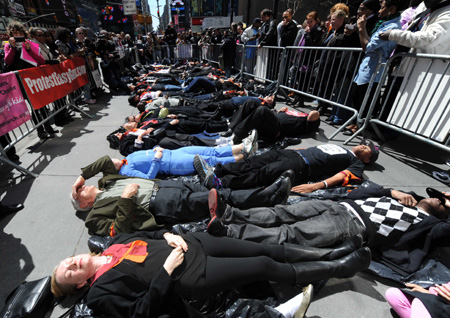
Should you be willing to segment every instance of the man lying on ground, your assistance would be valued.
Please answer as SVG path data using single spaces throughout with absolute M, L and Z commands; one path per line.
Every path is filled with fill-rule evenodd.
M 223 164 L 217 164 L 214 169 L 199 157 L 196 168 L 201 180 L 207 188 L 225 188 L 240 189 L 268 185 L 289 169 L 293 170 L 290 176 L 293 185 L 292 192 L 307 193 L 331 186 L 339 185 L 352 178 L 361 178 L 366 164 L 374 163 L 378 157 L 379 151 L 372 141 L 365 139 L 360 144 L 349 150 L 334 144 L 325 144 L 305 149 L 291 150 L 274 150 L 268 151 L 258 156 L 254 156 L 236 163 Z M 311 184 L 305 183 L 310 180 L 324 180 Z
M 272 208 L 257 208 L 242 210 L 224 204 L 214 188 L 210 194 L 211 216 L 212 220 L 208 226 L 208 232 L 213 235 L 226 236 L 270 244 L 292 243 L 301 245 L 319 247 L 334 246 L 357 234 L 362 234 L 372 251 L 382 263 L 405 276 L 419 269 L 425 257 L 437 246 L 450 246 L 450 193 L 442 193 L 427 187 L 428 198 L 380 187 L 354 189 L 345 199 L 338 202 L 328 201 L 307 201 L 292 205 L 278 205 Z
M 123 176 L 117 173 L 117 168 L 108 156 L 105 156 L 82 169 L 82 173 L 72 186 L 71 198 L 74 209 L 82 211 L 90 211 L 85 222 L 86 227 L 94 234 L 106 236 L 113 236 L 117 233 L 127 233 L 142 230 L 152 230 L 159 229 L 164 224 L 173 224 L 196 221 L 208 216 L 208 190 L 203 186 L 189 182 L 165 180 L 153 180 Z M 258 206 L 272 206 L 286 201 L 289 195 L 291 181 L 287 178 L 281 178 L 267 188 L 234 191 L 229 189 L 219 190 L 223 197 L 228 203 L 241 208 L 248 208 Z M 85 185 L 85 181 L 101 172 L 103 176 L 98 182 L 98 187 Z

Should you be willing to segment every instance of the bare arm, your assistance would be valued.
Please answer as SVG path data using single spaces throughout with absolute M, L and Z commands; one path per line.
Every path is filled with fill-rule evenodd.
M 342 184 L 346 176 L 346 174 L 344 173 L 339 172 L 333 176 L 324 180 L 323 181 L 311 184 L 302 184 L 298 186 L 292 188 L 291 191 L 301 193 L 308 193 L 321 189 L 333 186 Z M 343 171 L 347 173 L 347 174 L 351 171 L 345 170 Z

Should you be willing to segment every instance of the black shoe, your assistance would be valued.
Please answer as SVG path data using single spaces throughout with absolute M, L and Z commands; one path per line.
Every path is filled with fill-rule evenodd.
M 207 232 L 212 235 L 215 236 L 226 236 L 227 234 L 228 226 L 224 225 L 221 219 L 216 216 L 210 221 L 207 227 Z
M 216 217 L 221 218 L 225 212 L 227 205 L 222 199 L 218 193 L 217 189 L 211 189 L 209 193 L 208 199 L 208 203 L 210 214 L 211 219 L 213 219 Z
M 42 140 L 45 140 L 51 138 L 50 134 L 49 134 L 45 132 L 41 132 L 43 133 L 38 133 L 38 137 Z
M 334 277 L 339 278 L 347 278 L 351 277 L 358 272 L 366 269 L 369 267 L 371 258 L 371 253 L 369 248 L 365 247 L 366 248 L 361 248 L 353 252 L 342 258 L 331 261 L 317 261 L 294 263 L 292 265 L 294 269 L 296 278 L 296 284 L 299 285 L 305 285 L 304 284 Z
M 46 129 L 47 133 L 53 135 L 59 132 L 60 131 L 52 128 L 48 128 L 50 129 Z
M 225 137 L 229 137 L 233 134 L 233 130 L 229 129 L 225 132 L 223 132 L 219 134 L 220 136 Z
M 8 205 L 4 205 L 0 203 L 0 213 L 4 215 L 12 213 L 15 213 L 23 209 L 24 208 L 23 204 Z
M 15 162 L 19 161 L 20 157 L 15 153 L 7 153 L 8 160 L 9 158 L 12 161 L 17 161 Z
M 289 197 L 290 192 L 291 188 L 291 182 L 289 177 L 281 178 L 281 182 L 280 186 L 275 192 L 270 199 L 270 203 L 273 207 L 274 206 L 278 204 L 286 204 L 287 200 Z
M 363 237 L 359 234 L 349 238 L 349 239 L 339 246 L 335 248 L 320 248 L 295 244 L 285 243 L 283 244 L 284 246 L 285 261 L 291 263 L 306 261 L 330 261 L 338 259 L 343 257 L 362 247 L 363 241 Z
M 288 177 L 290 180 L 292 185 L 293 183 L 294 185 L 295 179 L 295 173 L 292 169 L 288 169 L 290 170 L 287 170 L 280 175 L 280 177 L 284 178 Z

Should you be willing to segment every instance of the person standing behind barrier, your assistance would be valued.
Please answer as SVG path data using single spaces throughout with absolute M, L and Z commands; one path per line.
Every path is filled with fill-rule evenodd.
M 400 15 L 399 10 L 402 10 L 402 5 L 400 1 L 396 0 L 386 0 L 381 2 L 381 6 L 378 13 L 379 20 L 376 24 L 372 32 L 372 36 L 369 37 L 369 31 L 366 27 L 367 16 L 363 13 L 358 19 L 357 24 L 361 45 L 365 53 L 357 74 L 354 80 L 352 88 L 352 94 L 353 108 L 359 110 L 364 99 L 366 93 L 369 88 L 369 83 L 379 64 L 382 63 L 379 69 L 378 73 L 374 79 L 374 83 L 370 90 L 368 104 L 360 116 L 364 117 L 372 100 L 381 77 L 383 71 L 384 65 L 391 54 L 395 46 L 395 42 L 391 41 L 384 41 L 380 39 L 379 34 L 388 30 L 401 29 Z M 354 129 L 357 127 L 349 127 Z
M 170 59 L 174 58 L 174 48 L 176 44 L 177 37 L 177 33 L 170 24 L 166 28 L 164 36 L 165 35 L 164 39 L 167 45 L 169 45 L 169 57 Z
M 246 45 L 250 45 L 254 46 L 257 45 L 257 39 L 259 35 L 259 29 L 261 26 L 261 18 L 255 18 L 252 25 L 244 30 L 241 36 L 242 43 Z M 255 54 L 256 48 L 246 48 L 245 56 L 244 71 L 246 72 L 253 73 L 253 61 Z
M 321 55 L 319 64 L 318 75 L 314 84 L 314 90 L 318 91 L 319 96 L 325 99 L 331 100 L 333 95 L 333 90 L 338 86 L 336 83 L 341 80 L 345 69 L 342 65 L 339 61 L 343 58 L 345 52 L 339 51 L 324 51 Z M 340 9 L 331 14 L 331 22 L 332 30 L 323 36 L 321 46 L 328 47 L 342 48 L 345 47 L 359 47 L 360 45 L 357 36 L 346 36 L 344 32 L 348 17 L 347 11 Z M 325 113 L 328 107 L 324 103 L 320 103 L 317 109 L 322 116 Z
M 31 49 L 31 45 L 28 41 L 28 34 L 25 29 L 24 25 L 19 22 L 15 21 L 8 24 L 8 32 L 11 37 L 5 47 L 5 55 L 6 71 L 15 71 L 23 69 L 35 67 L 35 66 L 23 60 L 21 57 L 23 48 L 28 51 L 28 52 L 33 58 L 37 64 L 36 66 L 40 65 L 44 65 L 45 61 L 42 55 Z M 48 121 L 46 125 L 47 133 L 42 125 L 37 128 L 39 139 L 46 139 L 54 136 L 55 132 Z M 34 123 L 37 124 L 47 117 L 47 109 L 41 109 L 32 112 L 32 118 Z M 40 36 L 44 34 L 42 31 L 38 31 Z M 33 29 L 33 33 L 36 35 L 37 31 Z
M 410 53 L 437 54 L 450 54 L 450 1 L 446 0 L 426 0 L 417 7 L 416 12 L 409 27 L 406 31 L 398 30 L 390 30 L 380 33 L 380 39 L 387 41 L 394 41 L 400 46 L 411 48 Z M 389 83 L 393 87 L 391 91 L 395 93 L 388 94 L 388 90 L 382 97 L 383 101 L 387 99 L 384 110 L 380 117 L 381 120 L 386 120 L 389 114 L 402 83 L 405 69 L 401 69 L 397 74 L 395 80 L 390 79 Z M 410 63 L 403 63 L 406 65 Z
M 279 42 L 281 47 L 292 46 L 295 40 L 297 33 L 297 23 L 293 21 L 292 16 L 292 9 L 289 9 L 284 12 L 283 12 L 281 25 L 280 32 L 280 37 Z
M 232 73 L 232 69 L 235 62 L 236 56 L 236 42 L 232 34 L 230 34 L 230 31 L 226 30 L 224 33 L 224 38 L 222 48 L 222 53 L 223 57 L 225 74 L 226 78 L 227 78 L 231 77 Z
M 86 64 L 90 67 L 91 70 L 94 70 L 93 63 L 91 56 L 87 54 L 88 49 L 89 49 L 86 42 L 88 41 L 87 36 L 87 30 L 81 27 L 77 28 L 76 28 L 75 32 L 76 38 L 76 43 L 78 50 L 82 51 L 85 55 L 84 56 Z M 97 100 L 93 99 L 92 99 L 90 91 L 91 89 L 89 81 L 85 86 L 82 87 L 84 98 L 84 102 L 87 104 L 95 104 Z
M 46 30 L 35 27 L 28 29 L 32 39 L 31 41 L 39 45 L 40 53 L 44 59 L 46 64 L 58 64 L 60 61 L 53 56 L 45 42 Z M 39 138 L 44 140 L 49 138 L 53 138 L 58 131 L 59 130 L 54 130 L 49 121 L 48 121 L 37 128 Z M 32 114 L 33 123 L 38 124 L 40 120 L 44 120 L 48 117 L 49 111 L 48 107 L 45 106 L 41 108 L 36 110 Z
M 309 82 L 311 79 L 311 72 L 317 57 L 317 51 L 303 50 L 299 49 L 298 63 L 294 63 L 290 70 L 290 87 L 295 88 L 296 83 L 299 90 L 308 91 L 310 87 Z M 294 46 L 303 47 L 315 47 L 320 46 L 321 40 L 324 33 L 320 25 L 320 20 L 316 11 L 312 11 L 306 15 L 305 28 L 298 31 L 297 37 L 294 43 Z M 295 98 L 293 104 L 299 107 L 304 107 L 304 102 L 302 95 L 298 94 Z
M 273 17 L 273 12 L 269 9 L 265 9 L 261 11 L 261 19 L 263 23 L 259 31 L 260 35 L 258 39 L 258 47 L 260 48 L 264 46 L 277 46 L 277 36 L 276 23 Z

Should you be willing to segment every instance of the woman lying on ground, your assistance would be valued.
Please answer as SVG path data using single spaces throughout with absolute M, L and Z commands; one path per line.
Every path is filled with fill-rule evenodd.
M 361 247 L 362 238 L 357 236 L 351 238 L 341 246 L 334 250 L 301 247 L 296 245 L 267 245 L 224 237 L 220 238 L 211 236 L 206 233 L 192 233 L 181 236 L 175 235 L 165 230 L 118 235 L 107 250 L 97 257 L 86 254 L 74 256 L 61 261 L 54 271 L 52 277 L 52 291 L 57 298 L 90 284 L 90 289 L 87 295 L 87 306 L 93 310 L 96 315 L 105 315 L 109 317 L 157 317 L 164 313 L 184 313 L 181 299 L 190 300 L 203 300 L 215 294 L 242 285 L 260 281 L 272 281 L 285 284 L 305 285 L 310 282 L 335 277 L 341 278 L 353 276 L 358 271 L 366 269 L 370 262 L 370 249 Z
M 145 150 L 135 151 L 122 160 L 113 158 L 112 160 L 119 174 L 132 177 L 138 177 L 148 179 L 155 179 L 157 175 L 172 175 L 177 176 L 188 175 L 196 173 L 194 165 L 194 158 L 198 153 L 209 165 L 214 166 L 218 163 L 224 164 L 239 161 L 255 153 L 257 149 L 257 141 L 256 130 L 248 138 L 244 139 L 242 143 L 238 145 L 221 147 L 216 148 L 212 147 L 192 146 L 184 147 L 174 150 L 169 150 L 156 146 L 151 150 Z

